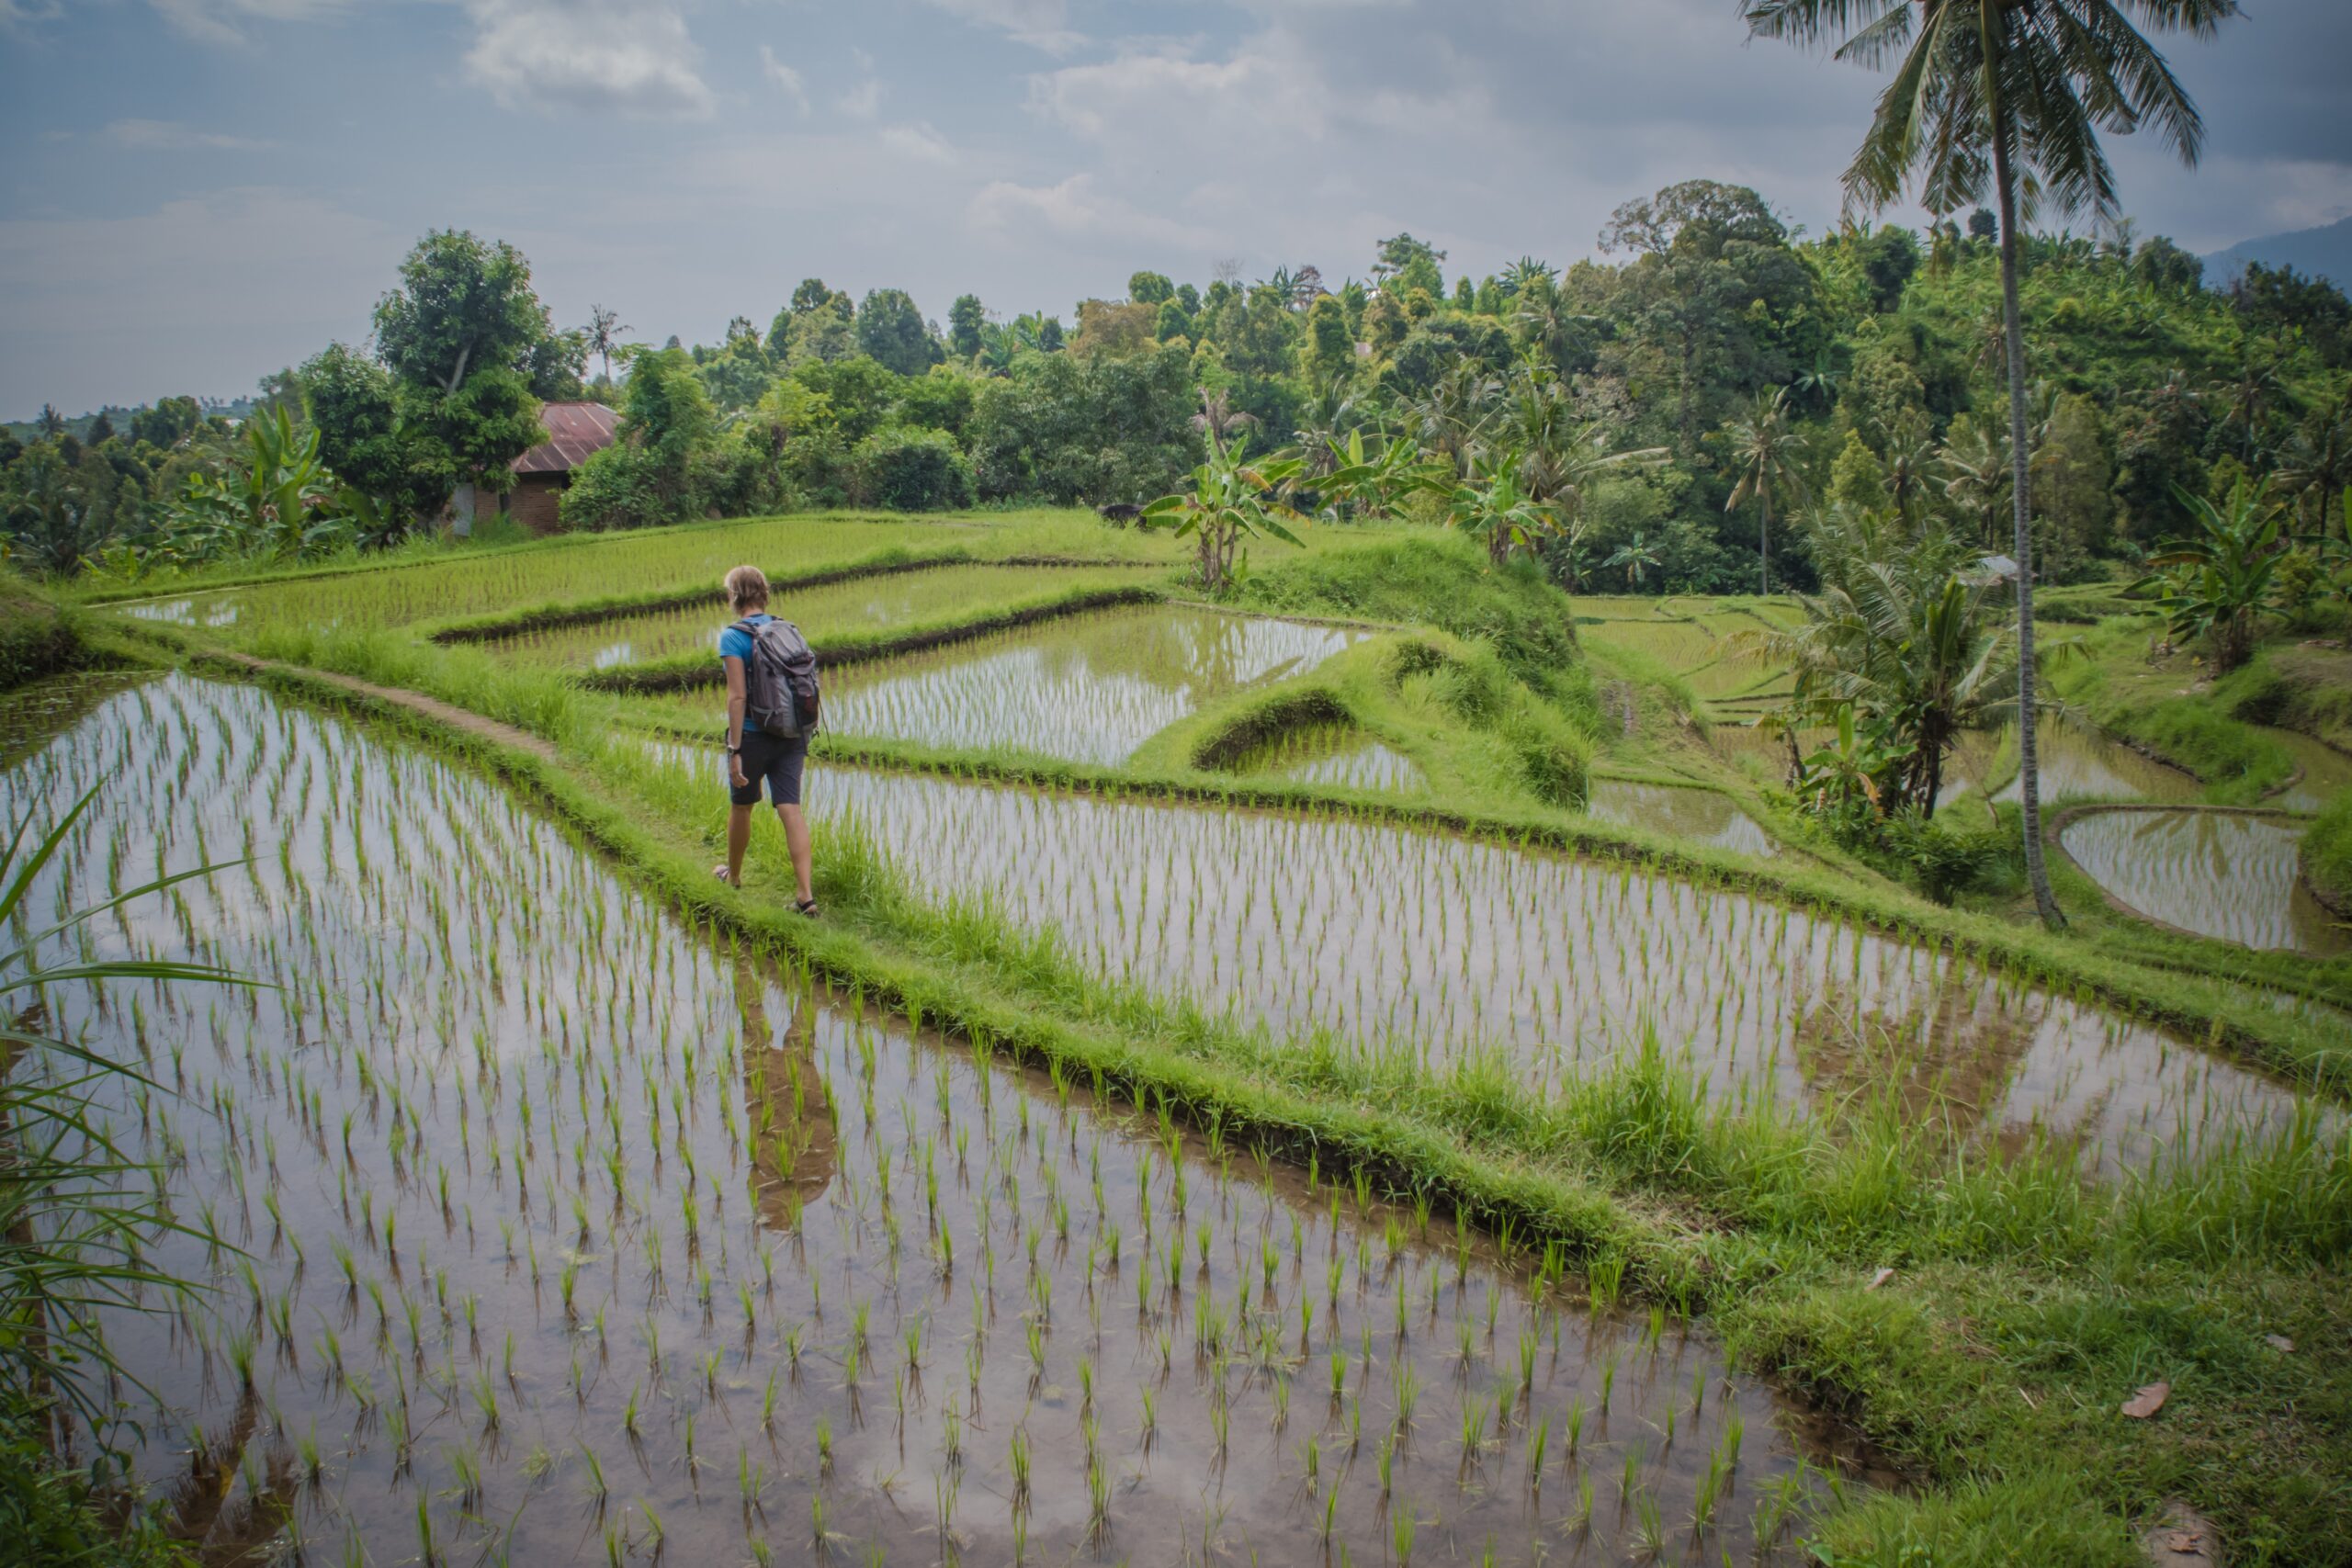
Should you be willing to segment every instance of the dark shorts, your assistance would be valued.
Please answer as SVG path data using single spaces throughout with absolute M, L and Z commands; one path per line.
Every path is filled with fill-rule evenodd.
M 747 783 L 743 787 L 733 787 L 730 775 L 729 798 L 735 806 L 750 806 L 759 803 L 763 779 L 766 782 L 771 801 L 777 806 L 800 805 L 802 775 L 808 747 L 808 737 L 779 738 L 751 731 L 743 735 L 741 761 Z

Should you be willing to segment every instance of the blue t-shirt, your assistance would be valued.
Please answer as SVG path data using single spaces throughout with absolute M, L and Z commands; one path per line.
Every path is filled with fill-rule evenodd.
M 731 658 L 745 661 L 747 668 L 753 646 L 752 636 L 738 624 L 730 624 L 719 633 L 718 650 L 722 660 Z M 775 619 L 771 614 L 762 613 L 740 618 L 742 622 L 755 626 Z M 747 709 L 741 731 L 746 735 L 761 733 L 758 726 L 751 717 Z

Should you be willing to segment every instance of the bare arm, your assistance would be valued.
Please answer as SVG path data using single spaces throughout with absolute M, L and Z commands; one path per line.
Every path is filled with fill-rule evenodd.
M 747 691 L 744 661 L 739 658 L 729 656 L 722 659 L 727 688 L 727 745 L 730 750 L 739 750 L 742 742 L 742 729 L 747 704 Z
M 727 741 L 729 774 L 734 784 L 740 788 L 747 782 L 739 752 L 742 743 L 747 697 L 745 669 L 742 659 L 729 656 L 721 659 L 727 684 Z

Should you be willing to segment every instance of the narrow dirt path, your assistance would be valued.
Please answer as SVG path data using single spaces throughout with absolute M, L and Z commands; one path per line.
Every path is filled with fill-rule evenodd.
M 213 650 L 209 656 L 256 672 L 277 672 L 323 682 L 351 693 L 406 709 L 475 736 L 518 749 L 546 762 L 559 760 L 554 744 L 518 728 L 499 722 L 410 689 L 384 686 L 343 674 L 262 659 L 229 650 Z

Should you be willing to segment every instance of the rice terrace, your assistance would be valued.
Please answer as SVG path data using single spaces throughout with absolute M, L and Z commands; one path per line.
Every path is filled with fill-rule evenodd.
M 244 302 L 135 343 L 75 303 L 85 271 L 143 310 L 182 282 L 37 236 L 0 258 L 53 325 L 0 324 L 0 379 L 42 409 L 0 435 L 0 1562 L 124 1565 L 775 1564 L 2352 1564 L 2352 319 L 2344 224 L 2199 254 L 2124 217 L 2124 193 L 2193 235 L 2268 186 L 2236 107 L 2313 78 L 2342 26 L 2155 0 L 1751 0 L 1696 21 L 1641 11 L 1561 69 L 1664 92 L 1629 39 L 1676 31 L 1690 72 L 1746 72 L 1838 152 L 1745 121 L 1666 120 L 1702 172 L 1788 166 L 1781 189 L 1674 175 L 1566 177 L 1486 137 L 1478 167 L 1416 162 L 1473 122 L 1575 144 L 1573 108 L 1513 105 L 1515 57 L 1570 59 L 1552 20 L 1398 6 L 1250 24 L 1175 4 L 1133 38 L 1082 4 L 815 16 L 796 56 L 743 7 L 489 6 L 0 7 L 0 49 L 28 63 L 27 192 L 77 158 L 311 159 L 283 130 L 198 131 L 149 49 L 226 90 L 278 60 L 336 57 L 371 113 L 399 62 L 450 118 L 415 132 L 456 222 L 345 266 L 346 229 L 311 212 Z M 1106 80 L 1212 96 L 1310 35 L 1361 50 L 1362 91 L 1283 124 L 1315 156 L 1170 185 L 1159 143 L 1096 105 Z M 915 189 L 788 197 L 812 265 L 870 272 L 866 219 L 923 296 L 743 284 L 732 234 L 774 252 L 764 159 L 971 177 L 967 209 L 927 197 L 922 244 L 884 221 Z M 589 124 L 665 163 L 641 217 L 503 216 L 455 174 L 484 149 L 565 172 Z M 251 397 L 55 405 L 87 376 L 172 378 L 190 344 L 209 363 L 278 365 Z M 1035 189 L 983 162 L 1057 124 L 1083 129 L 1103 172 Z M 1379 154 L 1439 238 L 1372 237 L 1348 171 Z M 1442 113 L 1371 46 L 1397 39 L 1496 89 Z M 773 144 L 713 197 L 681 149 L 739 126 Z M 693 343 L 699 297 L 785 296 Z M 48 135 L 69 83 L 123 118 Z M 940 53 L 934 124 L 887 87 Z M 1199 109 L 1204 156 L 1271 91 Z M 320 146 L 353 146 L 331 103 L 299 86 Z M 1283 77 L 1301 106 L 1333 89 L 1321 64 Z M 331 281 L 336 331 L 291 321 Z M 1262 188 L 1248 242 L 1216 215 Z

